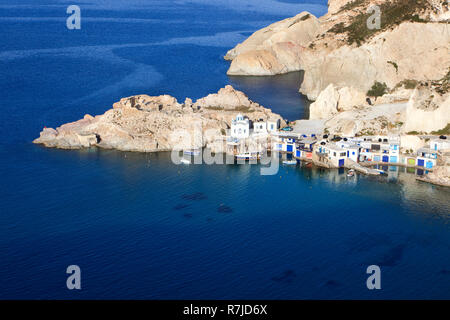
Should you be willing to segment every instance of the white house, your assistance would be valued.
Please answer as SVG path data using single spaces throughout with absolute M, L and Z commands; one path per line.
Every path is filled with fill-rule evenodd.
M 318 161 L 325 163 L 330 164 L 335 167 L 343 167 L 345 164 L 345 160 L 347 157 L 347 151 L 344 149 L 333 143 L 327 143 L 326 141 L 322 141 L 319 143 L 314 145 L 315 155 Z
M 267 122 L 262 120 L 254 122 L 253 123 L 253 132 L 256 134 L 266 134 L 268 133 L 267 126 Z
M 270 133 L 274 133 L 278 131 L 280 127 L 280 119 L 269 119 L 267 122 L 267 131 Z
M 430 149 L 432 149 L 436 151 L 450 150 L 450 143 L 449 139 L 443 139 L 437 138 L 439 139 L 432 139 L 430 142 Z
M 232 120 L 231 127 L 231 132 L 230 134 L 232 138 L 243 139 L 245 139 L 249 137 L 250 133 L 250 123 L 249 119 L 245 117 L 241 114 L 238 114 L 235 119 Z
M 430 169 L 436 166 L 437 160 L 437 151 L 429 148 L 422 148 L 417 151 L 417 166 L 426 168 Z
M 346 151 L 346 157 L 350 159 L 355 162 L 357 162 L 359 161 L 360 151 L 359 153 L 360 148 L 359 146 L 355 144 L 350 141 L 344 141 L 342 140 L 338 142 L 337 141 L 336 145 Z

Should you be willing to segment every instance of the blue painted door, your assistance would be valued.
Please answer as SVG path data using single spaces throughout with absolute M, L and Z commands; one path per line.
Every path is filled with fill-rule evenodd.
M 293 146 L 291 145 L 287 145 L 287 152 L 293 152 Z
M 383 156 L 382 159 L 383 162 L 389 162 L 389 157 L 387 156 Z
M 300 151 L 297 150 L 296 152 L 296 156 L 299 157 L 300 157 Z
M 344 165 L 345 159 L 340 159 L 339 162 L 339 167 L 343 167 Z
M 418 162 L 418 166 L 424 166 L 424 160 L 423 159 L 419 159 Z

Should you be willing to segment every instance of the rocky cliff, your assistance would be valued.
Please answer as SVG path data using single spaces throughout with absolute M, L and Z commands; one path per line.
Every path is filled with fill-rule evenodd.
M 254 33 L 245 41 L 229 51 L 224 59 L 232 60 L 228 73 L 234 75 L 272 75 L 298 70 L 305 70 L 305 77 L 300 91 L 313 100 L 330 84 L 354 87 L 366 93 L 375 81 L 384 82 L 391 88 L 403 80 L 412 79 L 422 81 L 442 78 L 450 65 L 450 57 L 447 50 L 450 40 L 448 21 L 449 15 L 447 0 L 398 0 L 394 1 L 380 0 L 329 0 L 329 13 L 318 19 L 309 13 L 303 12 L 296 16 L 273 24 Z M 367 10 L 375 3 L 380 9 L 380 25 L 368 26 L 368 22 L 372 22 L 374 12 Z
M 228 73 L 235 75 L 272 75 L 297 70 L 304 70 L 304 79 L 299 90 L 311 100 L 315 100 L 310 109 L 311 119 L 330 119 L 328 129 L 351 133 L 362 131 L 378 133 L 391 129 L 403 132 L 431 132 L 445 128 L 450 121 L 448 84 L 437 91 L 432 85 L 449 77 L 450 63 L 449 45 L 450 39 L 448 0 L 329 0 L 329 12 L 322 17 L 317 18 L 306 12 L 276 23 L 256 32 L 245 41 L 229 51 L 225 58 L 232 60 Z M 371 114 L 378 114 L 382 107 L 372 111 L 371 104 L 396 104 L 403 103 L 403 108 L 392 119 L 388 106 L 383 107 L 388 113 L 373 120 Z M 369 10 L 376 4 L 380 14 L 380 25 L 376 25 L 377 10 Z M 372 89 L 384 86 L 382 92 Z M 423 83 L 430 85 L 416 90 Z M 368 95 L 371 101 L 366 101 Z
M 194 103 L 188 98 L 182 105 L 173 97 L 167 95 L 159 96 L 138 95 L 122 99 L 113 105 L 113 108 L 100 115 L 94 117 L 87 115 L 82 119 L 72 123 L 65 124 L 55 129 L 45 128 L 34 142 L 49 147 L 68 149 L 76 149 L 94 146 L 125 151 L 133 151 L 148 152 L 205 147 L 210 147 L 213 151 L 222 152 L 226 130 L 230 127 L 231 121 L 239 113 L 245 114 L 250 120 L 282 119 L 280 116 L 252 101 L 243 93 L 234 89 L 230 86 L 226 86 L 217 93 L 198 100 Z

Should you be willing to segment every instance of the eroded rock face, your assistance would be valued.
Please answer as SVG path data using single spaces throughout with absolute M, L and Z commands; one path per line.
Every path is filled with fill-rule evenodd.
M 72 123 L 65 124 L 55 129 L 45 128 L 34 142 L 49 147 L 68 149 L 76 149 L 94 146 L 129 151 L 147 152 L 177 150 L 204 147 L 212 147 L 214 152 L 222 152 L 226 130 L 231 126 L 231 121 L 239 113 L 246 115 L 251 120 L 281 119 L 280 116 L 252 101 L 243 93 L 228 86 L 216 93 L 198 100 L 193 104 L 191 99 L 186 99 L 185 103 L 181 104 L 174 98 L 167 95 L 154 97 L 145 95 L 141 95 L 125 98 L 114 104 L 113 108 L 98 116 L 94 117 L 87 115 L 82 119 Z
M 229 60 L 233 60 L 227 74 L 232 75 L 272 75 L 301 70 L 301 55 L 302 49 L 309 45 L 315 38 L 319 29 L 319 20 L 314 16 L 307 12 L 302 12 L 296 16 L 275 23 L 267 27 L 257 31 L 246 40 L 232 49 L 226 54 L 225 59 Z
M 379 134 L 386 135 L 390 133 L 400 133 L 400 124 L 404 122 L 406 103 L 399 103 L 397 104 L 385 104 L 373 106 L 368 106 L 356 108 L 352 110 L 338 113 L 326 120 L 325 125 L 328 132 L 339 135 L 349 137 L 360 135 L 375 135 Z
M 352 110 L 359 107 L 366 105 L 366 95 L 357 89 L 352 87 L 337 88 L 331 83 L 326 89 L 322 91 L 315 102 L 310 105 L 310 119 L 328 119 L 330 118 L 339 112 Z
M 411 79 L 422 81 L 442 78 L 450 65 L 450 56 L 447 51 L 450 40 L 450 31 L 448 23 L 441 23 L 448 20 L 448 5 L 439 0 L 428 0 L 426 4 L 421 4 L 425 9 L 417 8 L 417 12 L 413 12 L 401 22 L 376 32 L 359 43 L 350 41 L 345 27 L 353 27 L 353 18 L 366 12 L 370 5 L 375 3 L 381 5 L 388 3 L 395 5 L 396 2 L 385 0 L 370 1 L 366 0 L 329 0 L 329 13 L 318 19 L 309 14 L 309 19 L 305 19 L 307 13 L 302 13 L 294 17 L 273 24 L 256 32 L 245 41 L 229 51 L 225 58 L 233 60 L 228 73 L 234 75 L 269 75 L 298 70 L 305 70 L 304 80 L 299 90 L 311 100 L 316 100 L 321 92 L 327 88 L 330 83 L 338 87 L 352 87 L 366 93 L 376 81 L 386 83 L 391 90 L 401 81 Z M 413 13 L 428 22 L 411 22 Z
M 310 120 L 323 119 L 327 119 L 338 113 L 339 94 L 337 90 L 332 83 L 326 89 L 322 91 L 315 102 L 310 105 Z
M 328 13 L 332 14 L 338 12 L 342 7 L 348 3 L 349 3 L 355 0 L 328 0 Z
M 448 24 L 438 23 L 418 23 L 404 22 L 393 30 L 386 31 L 376 36 L 366 43 L 359 47 L 343 45 L 331 51 L 325 50 L 309 50 L 302 53 L 302 64 L 301 68 L 305 71 L 304 80 L 299 91 L 307 95 L 309 99 L 315 100 L 320 92 L 331 83 L 337 86 L 348 86 L 356 88 L 366 93 L 376 81 L 386 83 L 388 87 L 392 88 L 401 81 L 411 79 L 422 81 L 433 79 L 441 79 L 447 72 L 446 66 L 450 66 L 450 56 L 448 52 L 448 43 L 450 43 L 450 30 Z
M 450 122 L 450 94 L 441 95 L 427 88 L 423 88 L 415 90 L 408 103 L 406 110 L 406 120 L 403 128 L 404 132 L 411 132 L 411 131 L 428 133 L 429 132 L 437 131 L 446 127 Z

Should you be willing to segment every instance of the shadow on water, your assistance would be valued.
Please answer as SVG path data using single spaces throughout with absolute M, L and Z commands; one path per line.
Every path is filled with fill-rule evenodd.
M 256 102 L 278 114 L 290 121 L 309 118 L 309 107 L 311 103 L 305 96 L 298 92 L 303 79 L 304 72 L 292 72 L 287 74 L 271 76 L 229 76 L 229 83 L 236 89 L 245 92 L 251 100 Z
M 272 281 L 283 283 L 291 283 L 295 280 L 296 276 L 296 274 L 294 270 L 286 270 L 280 275 L 272 277 Z

